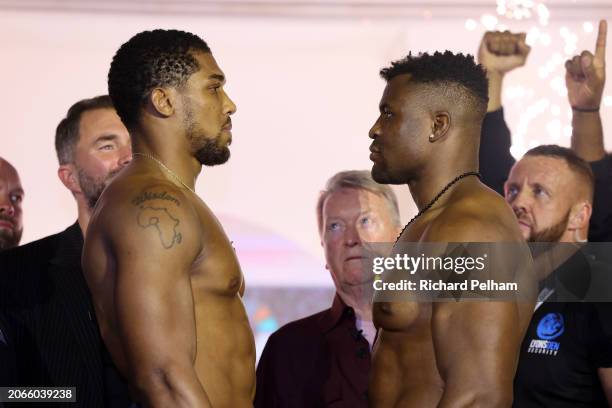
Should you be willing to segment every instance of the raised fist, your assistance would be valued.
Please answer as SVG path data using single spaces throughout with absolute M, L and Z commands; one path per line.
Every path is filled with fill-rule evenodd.
M 492 32 L 490 31 L 485 33 L 481 42 L 478 54 L 479 63 L 487 70 L 488 74 L 498 74 L 502 76 L 506 73 L 516 68 L 524 65 L 531 49 L 525 42 L 526 37 L 526 33 L 519 33 L 515 34 L 508 31 L 500 32 Z

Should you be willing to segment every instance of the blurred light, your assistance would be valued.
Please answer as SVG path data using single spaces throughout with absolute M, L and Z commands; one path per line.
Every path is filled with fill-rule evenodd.
M 590 22 L 584 22 L 583 24 L 583 28 L 584 32 L 588 33 L 592 33 L 594 29 L 594 27 L 592 23 Z
M 528 32 L 526 37 L 526 41 L 527 45 L 531 46 L 535 45 L 535 44 L 539 38 L 540 34 L 540 30 L 536 27 L 531 27 Z
M 497 8 L 497 14 L 500 15 L 505 15 L 507 10 L 505 6 L 506 5 L 500 4 Z
M 486 29 L 489 30 L 493 30 L 495 26 L 498 22 L 498 19 L 494 16 L 489 14 L 482 15 L 481 22 Z
M 525 88 L 522 86 L 508 86 L 504 91 L 504 96 L 508 98 L 509 99 L 519 99 L 524 97 L 525 95 Z
M 540 67 L 538 71 L 538 74 L 540 78 L 545 79 L 548 75 L 548 70 L 546 68 L 542 67 Z
M 576 50 L 576 45 L 572 43 L 567 43 L 564 48 L 564 53 L 565 51 L 566 55 L 573 55 Z
M 606 107 L 608 107 L 612 106 L 612 96 L 608 95 L 603 98 L 603 102 Z
M 477 25 L 478 25 L 476 21 L 472 19 L 468 19 L 465 23 L 465 28 L 470 31 L 474 31 L 477 27 Z
M 527 150 L 527 148 L 522 145 L 518 144 L 513 144 L 510 148 L 510 152 L 514 158 L 518 160 L 520 158 L 524 155 Z
M 565 87 L 564 80 L 560 77 L 562 76 L 556 76 L 550 81 L 550 85 L 552 89 L 558 92 L 560 89 Z
M 566 137 L 571 137 L 573 129 L 572 126 L 568 125 L 565 125 L 563 129 L 563 135 Z
M 541 20 L 543 19 L 548 20 L 550 16 L 550 13 L 546 5 L 545 5 L 541 3 L 537 5 L 537 11 L 538 15 Z
M 553 116 L 559 116 L 561 111 L 559 105 L 552 105 L 550 108 L 551 112 Z
M 552 57 L 552 60 L 554 64 L 559 64 L 563 62 L 563 58 L 561 54 L 559 52 L 555 52 Z
M 555 140 L 559 140 L 560 139 L 561 131 L 561 124 L 559 120 L 558 119 L 554 119 L 550 121 L 549 121 L 546 126 L 547 131 L 551 139 Z
M 567 27 L 564 26 L 560 28 L 560 35 L 565 38 L 566 37 L 568 37 L 570 33 Z
M 547 47 L 548 46 L 551 44 L 551 38 L 549 34 L 545 33 L 543 33 L 540 37 L 540 41 L 542 45 Z

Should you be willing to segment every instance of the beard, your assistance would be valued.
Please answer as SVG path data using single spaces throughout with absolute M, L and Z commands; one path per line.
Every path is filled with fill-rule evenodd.
M 228 161 L 230 157 L 230 151 L 227 145 L 221 147 L 218 143 L 221 139 L 221 132 L 218 133 L 216 138 L 212 139 L 208 138 L 199 123 L 195 121 L 191 105 L 186 99 L 182 100 L 186 110 L 184 121 L 187 137 L 191 144 L 195 149 L 195 157 L 202 165 L 211 166 L 219 165 Z
M 228 161 L 230 156 L 230 149 L 226 146 L 219 146 L 215 140 L 206 139 L 201 147 L 196 151 L 195 156 L 198 161 L 203 165 L 210 166 L 219 165 L 224 163 Z
M 570 212 L 568 211 L 565 217 L 562 218 L 561 221 L 557 223 L 550 227 L 540 231 L 531 232 L 531 233 L 527 241 L 530 242 L 558 242 L 567 229 L 567 224 L 568 226 Z
M 13 230 L 0 229 L 0 252 L 12 248 L 17 247 L 21 239 L 23 230 L 11 229 Z
M 110 179 L 112 179 L 120 170 L 120 169 L 110 172 L 104 177 L 98 177 L 98 178 L 88 175 L 84 169 L 77 167 L 77 171 L 79 183 L 82 192 L 87 201 L 88 209 L 93 209 L 107 185 Z

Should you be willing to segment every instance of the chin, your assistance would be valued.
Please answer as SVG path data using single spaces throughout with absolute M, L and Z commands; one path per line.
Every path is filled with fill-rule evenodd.
M 371 171 L 372 178 L 379 184 L 391 184 L 396 185 L 405 184 L 405 181 L 399 179 L 399 177 L 395 177 L 388 172 L 383 170 L 376 164 L 374 164 Z

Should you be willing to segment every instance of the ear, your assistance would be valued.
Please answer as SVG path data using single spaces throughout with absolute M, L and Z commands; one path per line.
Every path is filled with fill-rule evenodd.
M 589 224 L 590 219 L 592 212 L 592 207 L 591 203 L 585 201 L 577 204 L 571 209 L 569 222 L 568 223 L 568 230 L 582 230 L 587 228 Z
M 70 164 L 62 164 L 58 169 L 58 176 L 61 181 L 65 186 L 69 190 L 73 193 L 82 193 L 82 191 L 78 180 L 78 176 L 77 171 L 74 165 Z
M 451 117 L 449 113 L 445 111 L 440 111 L 435 113 L 433 120 L 432 131 L 429 137 L 429 141 L 432 143 L 442 138 L 446 135 L 450 128 L 451 124 Z
M 160 88 L 155 88 L 151 93 L 149 99 L 151 106 L 157 114 L 163 117 L 168 117 L 173 115 L 175 110 L 174 102 L 177 94 L 170 89 Z

